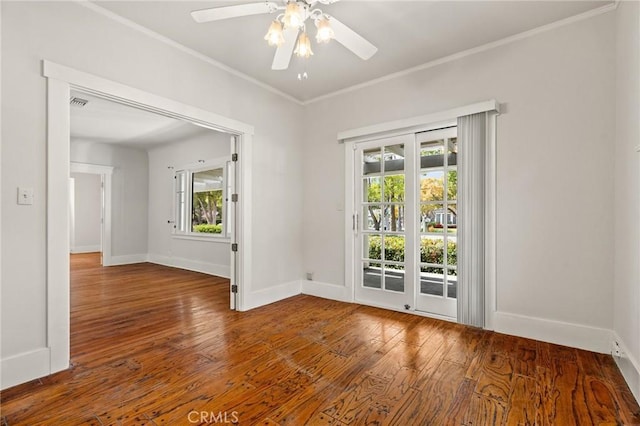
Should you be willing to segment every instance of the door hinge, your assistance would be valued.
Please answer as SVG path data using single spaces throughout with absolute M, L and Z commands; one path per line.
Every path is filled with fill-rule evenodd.
M 236 193 L 237 194 L 232 194 L 231 197 L 231 201 L 233 202 L 237 202 L 238 200 L 238 194 Z
M 238 250 L 238 243 L 233 243 L 232 242 L 231 247 L 232 252 L 237 252 Z
M 352 226 L 353 231 L 356 231 L 357 233 L 358 227 L 358 215 L 356 212 L 352 217 L 353 221 Z
M 231 286 L 231 292 L 234 293 L 238 293 L 238 286 L 234 284 L 234 285 Z
M 238 155 L 237 153 L 233 153 L 231 156 L 231 160 L 235 162 L 238 161 Z

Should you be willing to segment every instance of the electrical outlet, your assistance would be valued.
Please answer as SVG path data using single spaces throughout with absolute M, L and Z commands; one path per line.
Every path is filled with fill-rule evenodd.
M 314 280 L 313 279 L 313 272 L 307 272 L 306 275 L 306 279 L 310 281 Z
M 612 355 L 615 357 L 621 357 L 622 355 L 622 351 L 617 341 L 613 341 L 612 344 Z

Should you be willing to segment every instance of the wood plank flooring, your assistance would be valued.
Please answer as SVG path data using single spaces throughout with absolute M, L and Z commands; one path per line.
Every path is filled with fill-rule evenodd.
M 301 295 L 245 313 L 228 311 L 228 280 L 150 264 L 100 268 L 96 255 L 72 255 L 71 369 L 1 392 L 1 425 L 176 425 L 234 423 L 242 425 L 579 425 L 640 424 L 640 410 L 610 356 L 470 328 L 416 316 Z

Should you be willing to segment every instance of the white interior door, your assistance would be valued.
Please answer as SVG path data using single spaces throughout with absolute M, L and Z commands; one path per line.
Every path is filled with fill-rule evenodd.
M 456 269 L 457 247 L 457 152 L 456 127 L 359 143 L 354 146 L 355 176 L 354 182 L 356 219 L 354 252 L 355 276 L 355 298 L 357 302 L 396 309 L 419 311 L 455 319 L 457 309 L 456 296 L 457 290 Z

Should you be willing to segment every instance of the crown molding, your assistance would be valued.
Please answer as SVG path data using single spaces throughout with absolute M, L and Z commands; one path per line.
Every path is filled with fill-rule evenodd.
M 621 0 L 614 0 L 610 3 L 600 7 L 529 30 L 492 42 L 447 56 L 410 68 L 348 87 L 307 100 L 301 100 L 222 63 L 208 56 L 194 50 L 180 43 L 95 4 L 88 0 L 72 0 L 76 3 L 117 22 L 177 49 L 207 63 L 299 105 L 304 106 L 388 81 L 431 68 L 518 41 L 568 25 L 588 19 L 616 10 Z

